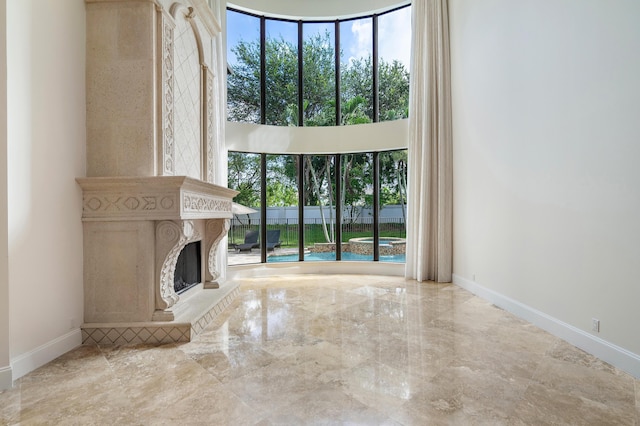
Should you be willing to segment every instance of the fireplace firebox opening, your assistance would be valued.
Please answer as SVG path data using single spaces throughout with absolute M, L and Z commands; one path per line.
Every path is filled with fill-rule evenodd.
M 182 293 L 201 282 L 201 245 L 199 240 L 186 245 L 179 255 L 176 265 L 174 279 L 174 291 L 178 294 Z

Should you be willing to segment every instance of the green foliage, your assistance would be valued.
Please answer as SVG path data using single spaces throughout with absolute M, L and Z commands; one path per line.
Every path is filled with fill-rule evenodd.
M 334 47 L 329 32 L 322 34 L 316 34 L 304 41 L 303 48 L 303 114 L 305 126 L 327 126 L 336 124 L 335 115 L 335 62 Z
M 298 247 L 298 229 L 297 225 L 268 225 L 269 230 L 279 229 L 281 231 L 280 236 L 282 243 L 281 247 L 286 248 L 293 248 Z M 316 243 L 322 243 L 326 242 L 321 224 L 307 224 L 304 231 L 305 239 L 304 246 L 309 247 Z M 345 242 L 352 238 L 373 237 L 373 228 L 369 225 L 364 225 L 359 229 L 355 226 L 347 226 L 343 227 L 342 236 L 342 241 Z M 229 230 L 229 242 L 233 244 L 239 244 L 243 243 L 245 233 L 250 230 L 259 231 L 260 229 L 259 225 L 253 225 L 249 226 L 244 226 Z M 399 224 L 385 224 L 379 231 L 380 238 L 391 237 L 395 237 L 406 238 L 406 233 L 403 226 Z
M 267 206 L 271 207 L 278 206 L 290 206 L 297 205 L 298 201 L 298 194 L 296 181 L 296 157 L 288 155 L 267 155 L 267 186 L 266 190 L 267 194 Z
M 240 204 L 251 207 L 260 207 L 260 155 L 235 152 L 229 152 L 228 157 L 228 187 L 240 192 L 233 200 Z
M 380 121 L 387 121 L 404 118 L 408 118 L 409 90 L 409 73 L 402 64 L 395 59 L 391 64 L 384 61 L 380 61 L 379 66 L 379 101 Z
M 288 113 L 288 107 L 297 105 L 298 93 L 298 70 L 297 47 L 281 37 L 277 39 L 270 38 L 266 40 L 265 49 L 266 75 L 266 124 L 284 126 L 297 125 L 297 114 L 291 117 Z M 254 96 L 260 96 L 258 91 Z
M 341 81 L 342 125 L 369 123 L 373 121 L 373 69 L 371 56 L 365 58 L 353 59 L 345 63 L 341 63 Z
M 326 32 L 305 39 L 303 43 L 303 118 L 305 126 L 324 126 L 335 125 L 335 53 L 330 34 Z M 297 46 L 281 37 L 265 40 L 266 124 L 298 127 L 298 61 Z M 228 78 L 228 119 L 232 121 L 260 123 L 260 46 L 259 41 L 241 41 L 231 49 L 238 60 Z M 350 60 L 340 64 L 341 86 L 341 125 L 347 125 L 369 123 L 373 121 L 373 65 L 372 56 Z M 378 89 L 380 121 L 390 120 L 408 117 L 409 84 L 409 74 L 404 65 L 396 60 L 390 63 L 380 57 L 378 65 Z
M 233 49 L 238 58 L 238 62 L 234 64 L 232 72 L 228 77 L 227 97 L 228 103 L 228 116 L 229 120 L 234 121 L 254 123 L 260 123 L 260 47 L 259 43 L 242 41 L 236 45 Z

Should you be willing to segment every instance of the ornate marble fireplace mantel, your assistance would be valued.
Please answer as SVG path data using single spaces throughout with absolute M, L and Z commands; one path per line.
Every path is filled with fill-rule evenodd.
M 238 192 L 184 176 L 81 178 L 77 180 L 83 190 L 85 293 L 85 330 L 100 329 L 104 330 L 123 329 L 116 334 L 143 327 L 148 331 L 161 327 L 170 333 L 161 333 L 166 341 L 174 326 L 184 329 L 198 321 L 197 315 L 191 315 L 183 322 L 177 321 L 181 315 L 199 305 L 194 299 L 209 297 L 207 289 L 219 288 L 220 267 L 216 262 L 218 244 L 228 231 L 232 199 Z M 186 293 L 183 301 L 174 291 L 174 273 L 178 256 L 187 243 L 201 240 L 204 283 Z M 173 332 L 181 340 L 189 339 L 191 332 Z M 148 322 L 162 322 L 155 325 Z
M 82 329 L 84 343 L 162 343 L 188 340 L 225 307 L 238 292 L 237 285 L 222 282 L 225 265 L 219 264 L 218 243 L 225 237 L 231 216 L 231 200 L 236 192 L 215 184 L 225 182 L 223 165 L 226 158 L 224 143 L 224 77 L 226 70 L 220 24 L 205 0 L 86 0 L 87 177 L 78 179 L 83 195 L 85 317 Z M 190 242 L 200 242 L 200 283 L 178 296 L 173 287 L 179 254 Z
M 239 192 L 185 176 L 154 176 L 152 177 L 104 177 L 78 178 L 77 180 L 83 190 L 83 220 L 88 221 L 99 220 L 103 221 L 116 220 L 185 220 L 223 218 L 229 219 L 233 216 L 231 212 L 232 198 Z

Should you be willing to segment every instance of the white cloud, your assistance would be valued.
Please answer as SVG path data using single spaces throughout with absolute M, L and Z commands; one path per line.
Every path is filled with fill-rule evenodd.
M 351 31 L 354 37 L 354 41 L 349 48 L 350 60 L 357 59 L 363 57 L 368 57 L 372 51 L 372 19 L 360 19 L 354 21 L 351 27 Z
M 380 16 L 378 23 L 379 36 L 378 40 L 379 56 L 387 61 L 396 59 L 403 63 L 408 71 L 410 65 L 411 43 L 411 7 L 406 7 L 396 11 Z

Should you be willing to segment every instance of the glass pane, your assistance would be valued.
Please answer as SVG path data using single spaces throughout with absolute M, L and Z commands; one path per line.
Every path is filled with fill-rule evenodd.
M 228 152 L 228 187 L 240 192 L 234 199 L 234 213 L 228 236 L 228 264 L 232 265 L 252 263 L 257 263 L 261 262 L 259 241 L 260 225 L 260 190 L 261 186 L 260 171 L 260 155 L 235 152 Z
M 372 17 L 340 22 L 340 39 L 341 61 L 340 65 L 341 79 L 341 124 L 345 125 L 366 123 L 373 122 L 373 75 L 372 64 L 373 36 Z
M 335 116 L 335 23 L 304 23 L 303 28 L 304 41 L 303 46 L 303 92 L 304 126 L 326 126 L 335 125 L 336 121 Z
M 380 213 L 379 224 L 380 246 L 380 261 L 405 263 L 406 231 L 407 171 L 407 149 L 380 153 L 379 157 L 380 169 Z
M 379 121 L 386 121 L 404 118 L 408 118 L 409 81 L 411 42 L 411 6 L 378 16 L 378 38 L 379 58 L 378 62 L 379 94 Z
M 370 152 L 362 154 L 346 154 L 342 156 L 342 168 L 341 179 L 343 213 L 342 220 L 342 260 L 373 260 L 373 156 Z
M 240 122 L 260 123 L 260 19 L 246 14 L 227 10 L 227 61 L 230 71 L 227 77 L 227 115 L 229 121 Z
M 334 156 L 326 156 L 304 155 L 304 196 L 306 205 L 304 211 L 305 240 L 304 245 L 309 254 L 305 256 L 305 260 L 335 260 L 335 190 L 334 186 L 335 178 Z
M 267 155 L 267 185 L 266 189 L 267 195 L 267 262 L 299 262 L 298 239 L 299 232 L 298 221 L 298 210 L 297 155 Z
M 266 124 L 286 126 L 298 126 L 298 48 L 297 23 L 284 21 L 266 20 Z

